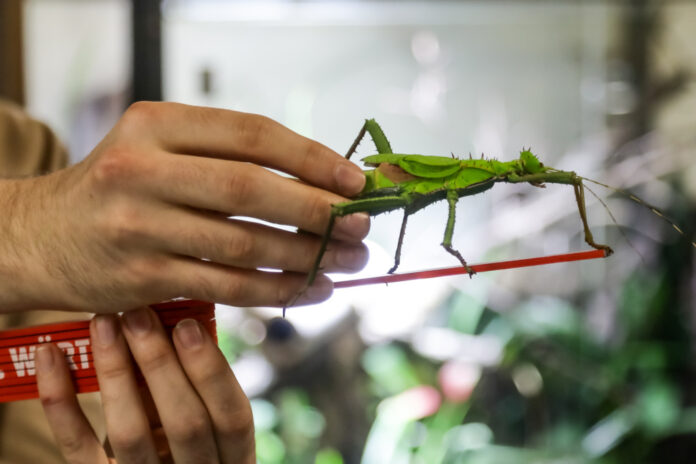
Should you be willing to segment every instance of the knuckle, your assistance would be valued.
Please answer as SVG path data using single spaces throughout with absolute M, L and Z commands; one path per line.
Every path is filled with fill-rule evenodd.
M 202 299 L 208 301 L 213 301 L 217 298 L 220 298 L 220 293 L 216 288 L 214 284 L 206 274 L 193 274 L 188 277 L 184 283 L 185 288 L 181 289 L 188 294 L 193 295 L 198 299 Z
M 40 392 L 40 397 L 41 403 L 44 409 L 50 409 L 62 405 L 67 404 L 68 400 L 66 396 L 57 391 L 52 391 L 50 392 Z
M 137 171 L 137 158 L 129 148 L 116 145 L 107 148 L 95 162 L 93 169 L 93 180 L 97 186 L 112 187 L 123 183 L 131 178 Z
M 228 280 L 224 283 L 223 294 L 231 301 L 243 301 L 245 294 L 245 286 L 239 278 L 233 278 Z
M 253 176 L 237 171 L 227 178 L 222 186 L 224 194 L 228 199 L 233 207 L 248 204 L 253 200 L 254 182 Z
M 248 290 L 247 286 L 239 276 L 235 274 L 225 274 L 226 277 L 221 279 L 216 278 L 211 279 L 206 276 L 190 276 L 187 280 L 187 292 L 199 299 L 223 302 L 230 304 L 245 303 Z
M 150 256 L 133 260 L 127 264 L 126 277 L 128 285 L 133 291 L 135 295 L 154 295 L 162 293 L 166 277 L 166 259 L 162 257 Z
M 256 254 L 256 240 L 252 234 L 241 234 L 237 235 L 233 235 L 228 238 L 227 250 L 226 251 L 232 261 L 243 262 L 251 262 L 255 260 Z
M 212 361 L 207 357 L 200 362 L 200 367 L 196 369 L 191 369 L 187 371 L 194 384 L 199 386 L 208 385 L 224 385 L 229 384 L 230 380 L 229 375 L 229 366 L 226 362 L 224 363 L 217 362 L 217 360 Z
M 244 409 L 239 409 L 231 403 L 225 403 L 219 408 L 220 418 L 216 422 L 217 429 L 229 439 L 236 441 L 244 441 L 254 434 L 254 422 L 252 412 L 248 401 L 246 401 Z
M 263 146 L 273 125 L 277 123 L 271 119 L 262 115 L 250 114 L 241 120 L 239 127 L 239 135 L 242 146 L 251 151 L 258 149 Z
M 118 450 L 119 454 L 130 456 L 134 456 L 140 454 L 147 445 L 147 430 L 139 430 L 134 427 L 116 427 L 109 431 L 108 438 L 111 445 L 114 450 Z
M 122 202 L 109 210 L 103 225 L 105 236 L 113 243 L 118 246 L 122 246 L 131 244 L 141 238 L 143 234 L 142 220 L 137 208 L 126 202 Z
M 143 373 L 143 374 L 150 373 L 163 369 L 168 369 L 175 361 L 175 356 L 170 347 L 156 344 L 150 348 L 152 349 L 143 350 L 137 358 L 137 363 Z
M 108 361 L 100 363 L 97 373 L 99 379 L 103 382 L 109 382 L 117 379 L 121 379 L 129 376 L 131 371 L 130 367 L 118 362 Z M 108 392 L 102 394 L 102 402 L 107 403 L 112 400 L 116 400 L 118 398 L 113 398 L 109 396 Z
M 201 412 L 187 414 L 179 421 L 171 425 L 170 429 L 167 434 L 174 441 L 185 444 L 191 444 L 203 442 L 210 431 L 210 425 L 205 415 Z
M 138 101 L 130 105 L 123 115 L 116 127 L 116 133 L 122 136 L 129 137 L 135 137 L 144 136 L 156 129 L 169 114 L 176 110 L 177 104 L 169 102 Z
M 313 195 L 304 205 L 304 216 L 309 225 L 311 224 L 318 229 L 325 228 L 330 216 L 331 206 L 327 200 L 318 195 Z
M 69 460 L 73 456 L 80 455 L 85 445 L 85 438 L 81 435 L 68 430 L 65 430 L 56 437 L 59 447 Z
M 299 160 L 300 168 L 303 172 L 310 172 L 316 170 L 316 167 L 326 163 L 327 159 L 332 159 L 328 156 L 330 152 L 329 149 L 320 143 L 313 140 L 308 140 L 304 150 L 299 155 L 303 158 Z
M 123 117 L 124 122 L 131 123 L 137 127 L 139 125 L 143 123 L 159 119 L 166 103 L 147 101 L 138 101 L 131 104 L 127 109 Z

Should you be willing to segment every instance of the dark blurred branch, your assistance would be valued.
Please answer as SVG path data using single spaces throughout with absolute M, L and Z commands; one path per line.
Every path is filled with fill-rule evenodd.
M 1 0 L 0 6 L 0 97 L 8 99 L 22 105 L 24 101 L 24 83 L 22 53 L 22 0 Z
M 615 145 L 619 147 L 648 133 L 653 129 L 655 119 L 661 107 L 671 99 L 683 91 L 691 78 L 691 74 L 684 68 L 677 70 L 670 76 L 658 79 L 655 74 L 654 56 L 650 46 L 656 43 L 661 32 L 662 18 L 662 11 L 665 6 L 664 2 L 657 0 L 629 0 L 629 5 L 625 10 L 625 33 L 623 43 L 623 59 L 631 68 L 630 81 L 637 98 L 637 104 L 624 123 L 624 132 Z
M 144 100 L 155 101 L 162 100 L 161 13 L 160 0 L 131 0 L 132 7 L 133 47 L 133 79 L 133 92 L 131 100 L 136 101 Z

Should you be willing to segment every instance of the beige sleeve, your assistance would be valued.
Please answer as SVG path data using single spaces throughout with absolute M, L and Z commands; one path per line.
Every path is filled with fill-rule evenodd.
M 23 177 L 44 174 L 65 167 L 68 159 L 67 154 L 62 145 L 46 125 L 27 116 L 20 107 L 0 100 L 0 178 Z M 38 400 L 28 400 L 10 403 L 0 404 L 0 463 L 29 464 L 64 462 L 56 446 Z M 32 312 L 0 314 L 0 330 L 18 327 L 22 327 L 74 319 L 87 319 L 90 315 L 49 311 L 32 311 Z M 80 395 L 79 400 L 100 438 L 104 437 L 104 423 L 98 393 Z
M 68 159 L 66 151 L 52 132 L 46 125 L 27 116 L 20 107 L 0 99 L 0 178 L 18 177 L 45 174 L 66 166 Z

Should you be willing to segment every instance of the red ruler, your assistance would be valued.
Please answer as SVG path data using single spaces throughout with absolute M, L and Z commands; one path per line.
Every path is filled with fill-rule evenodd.
M 38 397 L 35 374 L 34 353 L 38 344 L 49 342 L 56 344 L 64 352 L 78 393 L 98 391 L 99 387 L 94 368 L 89 332 L 89 320 L 58 323 L 4 331 L 0 331 L 0 403 Z M 214 303 L 190 300 L 180 300 L 159 304 L 151 305 L 161 320 L 166 332 L 171 336 L 172 330 L 180 320 L 191 318 L 197 320 L 216 341 L 216 328 L 214 316 Z
M 606 252 L 601 249 L 538 257 L 489 263 L 474 264 L 469 267 L 476 273 L 517 268 L 566 262 L 603 258 L 607 256 Z M 466 274 L 467 270 L 462 266 L 451 267 L 397 274 L 390 274 L 381 276 L 334 282 L 334 289 L 385 283 L 384 284 L 456 275 Z

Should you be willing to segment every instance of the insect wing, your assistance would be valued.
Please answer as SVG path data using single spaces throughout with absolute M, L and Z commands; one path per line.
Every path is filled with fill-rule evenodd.
M 465 167 L 467 168 L 462 168 L 454 178 L 447 181 L 446 183 L 449 188 L 459 189 L 468 187 L 469 186 L 489 179 L 494 176 L 490 171 L 477 168 Z
M 455 174 L 460 168 L 460 160 L 451 158 L 436 156 L 412 155 L 404 155 L 399 162 L 399 166 L 407 172 L 413 175 L 424 178 L 444 178 Z
M 362 158 L 362 162 L 369 166 L 377 166 L 382 163 L 386 163 L 390 164 L 399 165 L 400 160 L 406 155 L 401 154 L 385 153 L 381 153 L 379 154 L 373 155 Z

